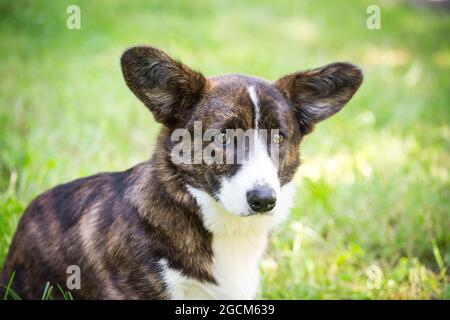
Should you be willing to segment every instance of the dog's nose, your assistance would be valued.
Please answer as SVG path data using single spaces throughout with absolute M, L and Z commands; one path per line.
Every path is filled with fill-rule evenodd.
M 257 186 L 253 189 L 247 192 L 247 201 L 250 207 L 253 211 L 262 213 L 267 212 L 271 210 L 275 207 L 276 199 L 276 193 L 274 189 L 269 186 L 270 185 L 264 184 L 266 185 Z

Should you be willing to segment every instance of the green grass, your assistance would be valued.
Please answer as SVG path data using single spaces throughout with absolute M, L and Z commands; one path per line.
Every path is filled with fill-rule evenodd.
M 12 288 L 12 284 L 14 280 L 15 272 L 14 270 L 10 277 L 3 296 L 3 300 L 23 300 Z M 47 282 L 44 288 L 41 300 L 53 300 L 55 295 L 54 290 L 54 286 Z M 58 291 L 56 292 L 57 298 L 65 300 L 73 300 L 73 297 L 70 291 L 65 291 L 58 283 L 57 285 Z
M 138 44 L 154 44 L 208 75 L 224 73 L 246 73 L 274 79 L 286 73 L 344 59 L 360 65 L 365 73 L 365 80 L 359 92 L 342 112 L 317 127 L 314 133 L 303 142 L 302 154 L 303 164 L 296 179 L 298 186 L 296 205 L 289 220 L 274 234 L 268 254 L 262 264 L 263 281 L 261 297 L 277 299 L 346 298 L 380 299 L 439 298 L 449 299 L 450 230 L 450 70 L 449 13 L 414 8 L 397 1 L 380 1 L 382 30 L 366 29 L 366 7 L 379 1 L 160 1 L 0 1 L 0 35 L 0 253 L 0 265 L 4 260 L 20 215 L 33 197 L 54 185 L 101 171 L 123 170 L 149 157 L 158 126 L 147 111 L 125 86 L 118 62 L 124 48 Z M 67 5 L 74 3 L 81 7 L 81 30 L 68 30 L 65 26 Z

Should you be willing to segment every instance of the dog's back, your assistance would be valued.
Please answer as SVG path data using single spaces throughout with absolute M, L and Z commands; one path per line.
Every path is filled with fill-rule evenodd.
M 1 278 L 2 284 L 7 285 L 13 271 L 15 272 L 11 288 L 21 297 L 27 299 L 41 299 L 47 281 L 56 287 L 58 283 L 62 288 L 66 288 L 66 282 L 69 276 L 66 269 L 73 264 L 81 269 L 81 288 L 72 292 L 75 298 L 123 299 L 140 297 L 153 298 L 164 298 L 163 284 L 157 272 L 157 253 L 152 252 L 152 248 L 157 248 L 155 234 L 151 233 L 138 214 L 137 208 L 127 201 L 125 193 L 133 179 L 133 169 L 125 172 L 100 174 L 55 187 L 39 196 L 29 205 L 21 219 L 12 243 Z

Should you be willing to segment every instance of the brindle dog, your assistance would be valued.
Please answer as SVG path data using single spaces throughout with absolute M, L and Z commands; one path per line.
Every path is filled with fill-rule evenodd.
M 129 49 L 122 55 L 121 64 L 125 80 L 130 89 L 148 108 L 162 125 L 154 155 L 151 159 L 123 172 L 102 173 L 54 187 L 34 199 L 23 214 L 12 242 L 1 277 L 2 285 L 8 284 L 11 273 L 15 271 L 12 289 L 24 299 L 39 299 L 47 282 L 65 287 L 68 275 L 65 270 L 71 265 L 79 266 L 81 273 L 81 289 L 71 291 L 75 299 L 159 299 L 182 298 L 253 298 L 257 289 L 259 261 L 264 252 L 267 238 L 273 226 L 286 216 L 293 193 L 289 189 L 299 164 L 299 146 L 303 137 L 312 131 L 315 124 L 336 113 L 348 102 L 359 87 L 363 78 L 360 69 L 348 63 L 335 63 L 319 68 L 290 74 L 272 82 L 254 77 L 239 75 L 227 75 L 207 78 L 154 47 L 139 46 Z M 195 121 L 201 121 L 203 128 L 232 129 L 279 129 L 279 165 L 275 167 L 267 158 L 256 172 L 252 165 L 234 164 L 175 164 L 170 157 L 175 143 L 170 136 L 177 127 L 193 131 Z

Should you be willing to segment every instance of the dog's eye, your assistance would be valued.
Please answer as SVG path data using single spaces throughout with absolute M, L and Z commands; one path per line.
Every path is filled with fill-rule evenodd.
M 220 145 L 225 145 L 229 143 L 230 141 L 230 137 L 225 133 L 217 133 L 215 137 L 215 142 Z
M 278 144 L 282 143 L 284 141 L 284 137 L 280 134 L 278 133 L 274 133 L 272 136 L 272 142 Z

